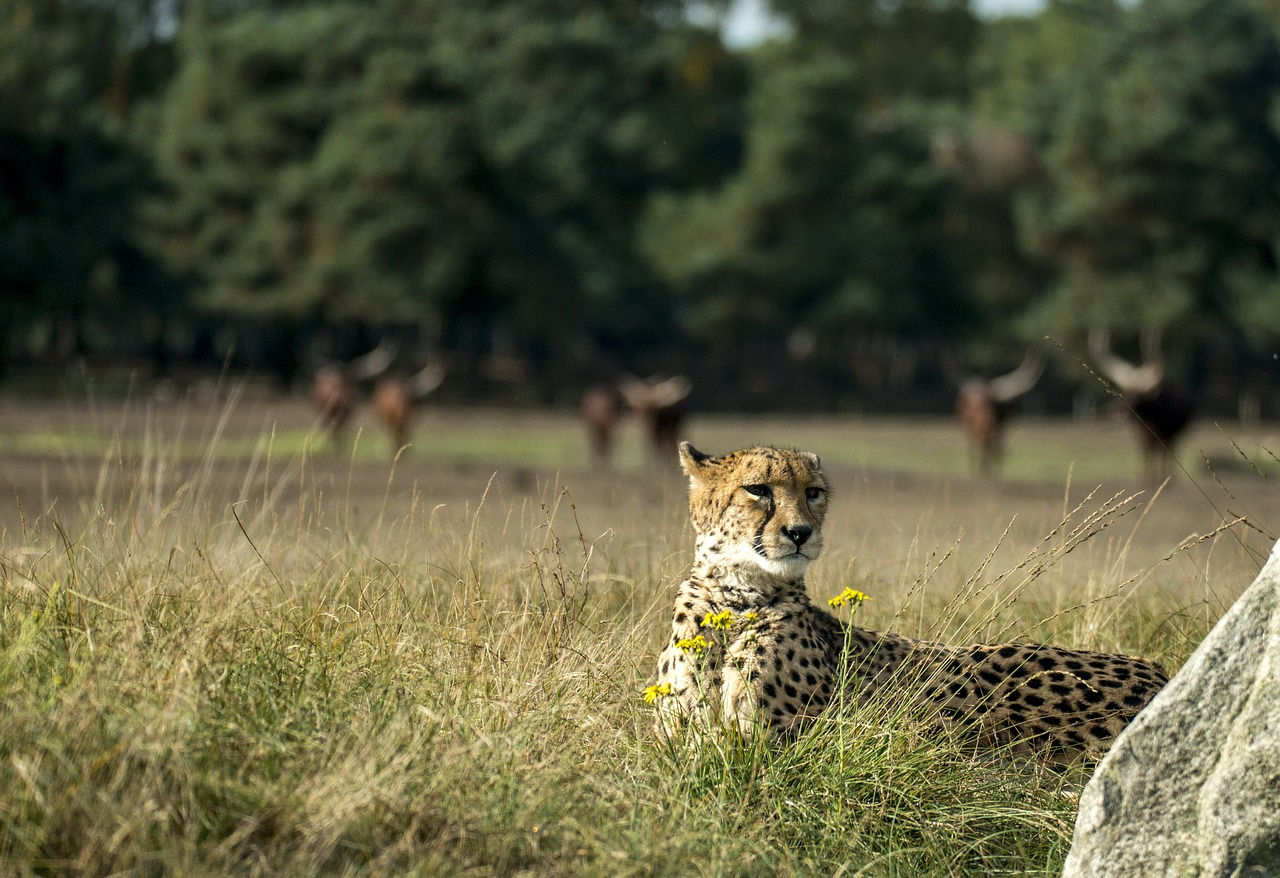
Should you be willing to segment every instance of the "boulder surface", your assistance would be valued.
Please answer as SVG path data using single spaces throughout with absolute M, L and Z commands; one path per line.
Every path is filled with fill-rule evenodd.
M 1064 869 L 1064 878 L 1172 876 L 1261 878 L 1280 875 L 1280 541 L 1256 579 L 1227 612 L 1172 680 L 1117 738 L 1082 793 L 1073 840 Z

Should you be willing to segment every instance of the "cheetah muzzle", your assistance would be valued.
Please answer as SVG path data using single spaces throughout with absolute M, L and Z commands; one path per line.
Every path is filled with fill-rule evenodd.
M 714 458 L 683 442 L 679 448 L 680 464 L 689 481 L 690 514 L 697 534 L 691 575 L 676 591 L 670 640 L 659 656 L 654 691 L 658 730 L 664 734 L 721 726 L 788 737 L 803 729 L 834 700 L 839 686 L 857 699 L 901 689 L 949 724 L 972 731 L 975 742 L 983 746 L 1010 745 L 1017 751 L 1068 763 L 1082 754 L 1097 756 L 1168 680 L 1159 667 L 1142 659 L 1025 643 L 957 647 L 846 625 L 810 601 L 804 583 L 806 568 L 821 554 L 829 487 L 818 457 L 809 452 L 755 446 Z

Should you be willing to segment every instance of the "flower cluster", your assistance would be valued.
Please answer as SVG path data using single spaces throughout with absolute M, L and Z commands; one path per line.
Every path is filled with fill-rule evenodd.
M 734 613 L 730 610 L 726 609 L 717 613 L 709 613 L 705 615 L 701 622 L 701 626 L 712 628 L 718 630 L 727 631 L 734 625 Z
M 754 611 L 749 611 L 744 613 L 742 619 L 749 625 L 754 624 L 759 618 L 758 614 Z
M 676 642 L 675 647 L 687 653 L 691 652 L 699 655 L 704 651 L 710 647 L 710 643 L 703 635 L 699 634 L 692 638 L 687 638 Z
M 847 587 L 842 592 L 828 600 L 828 604 L 833 607 L 839 607 L 844 605 L 850 603 L 855 607 L 870 597 L 863 592 Z
M 668 682 L 662 683 L 648 686 L 643 693 L 643 697 L 646 703 L 653 704 L 658 700 L 672 695 L 672 685 Z

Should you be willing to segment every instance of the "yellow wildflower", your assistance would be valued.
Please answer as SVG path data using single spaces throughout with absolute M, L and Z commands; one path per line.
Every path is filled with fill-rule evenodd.
M 855 607 L 863 601 L 868 600 L 869 596 L 862 592 L 848 587 L 846 587 L 841 593 L 829 599 L 828 604 L 833 607 L 837 607 L 842 606 L 847 603 L 852 603 Z
M 672 688 L 670 682 L 665 682 L 658 684 L 649 686 L 644 690 L 643 695 L 645 702 L 651 704 L 655 703 L 658 699 L 670 696 L 672 693 Z
M 692 652 L 699 655 L 711 645 L 704 636 L 700 634 L 692 638 L 683 639 L 675 643 L 676 648 L 686 652 Z
M 759 617 L 755 611 L 749 611 L 743 614 L 743 621 L 749 625 L 758 621 Z
M 727 631 L 732 627 L 734 620 L 734 615 L 732 611 L 727 609 L 717 613 L 709 613 L 703 618 L 701 623 L 702 627 L 709 627 L 715 629 Z

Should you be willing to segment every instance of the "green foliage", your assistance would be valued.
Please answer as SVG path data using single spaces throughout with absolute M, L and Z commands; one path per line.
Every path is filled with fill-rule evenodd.
M 771 6 L 793 24 L 801 42 L 838 53 L 858 66 L 867 99 L 877 111 L 905 99 L 963 101 L 968 95 L 970 56 L 980 32 L 979 22 L 971 10 L 969 0 L 847 0 L 843 1 L 772 0 Z
M 1275 266 L 1273 229 L 1280 218 L 1280 205 L 1273 181 L 1280 175 L 1280 143 L 1271 113 L 1280 76 L 1280 55 L 1274 33 L 1246 3 L 1191 0 L 1149 0 L 1122 14 L 1117 27 L 1096 38 L 1086 54 L 1077 53 L 1077 74 L 1066 78 L 1050 106 L 1045 159 L 1049 182 L 1043 192 L 1026 196 L 1020 217 L 1026 245 L 1057 269 L 1060 282 L 1037 316 L 1043 328 L 1062 333 L 1097 325 L 1203 333 L 1212 326 L 1257 330 L 1235 322 L 1271 291 L 1257 279 Z
M 560 335 L 575 323 L 621 333 L 665 323 L 647 268 L 635 251 L 634 224 L 651 191 L 715 177 L 735 158 L 735 101 L 742 82 L 735 64 L 712 36 L 683 28 L 661 29 L 640 4 L 585 8 L 578 4 L 493 3 L 482 7 L 461 3 L 451 10 L 437 39 L 467 100 L 485 158 L 486 186 L 495 192 L 508 224 L 509 245 L 493 249 L 499 257 L 484 283 L 511 302 L 510 314 L 520 326 Z
M 128 21 L 103 7 L 46 0 L 9 0 L 0 4 L 0 231 L 0 318 L 8 327 L 51 312 L 78 314 L 91 310 L 118 312 L 146 304 L 159 307 L 171 291 L 159 283 L 135 244 L 134 206 L 150 182 L 147 160 L 124 139 L 119 121 L 130 52 L 121 47 Z
M 159 122 L 163 137 L 157 145 L 162 167 L 175 185 L 153 203 L 151 219 L 162 252 L 175 271 L 209 277 L 209 304 L 233 310 L 291 311 L 305 313 L 327 307 L 335 317 L 346 313 L 344 296 L 353 296 L 342 275 L 343 248 L 361 247 L 325 225 L 329 216 L 341 219 L 351 197 L 318 200 L 322 184 L 344 180 L 341 146 L 360 146 L 359 126 L 335 137 L 337 157 L 326 157 L 323 138 L 337 119 L 350 113 L 364 92 L 358 73 L 379 64 L 372 52 L 379 36 L 378 23 L 351 6 L 334 5 L 272 15 L 250 13 L 219 24 L 208 23 L 190 37 L 190 55 L 168 93 Z M 359 291 L 384 307 L 389 303 L 405 312 L 404 289 L 376 287 Z M 365 180 L 345 178 L 348 185 L 375 181 L 379 169 L 374 165 Z
M 841 369 L 852 337 L 963 338 L 971 353 L 1049 334 L 1071 345 L 1088 326 L 1163 333 L 1174 347 L 1264 346 L 1280 334 L 1276 297 L 1280 262 L 1280 133 L 1274 109 L 1280 60 L 1273 0 L 1053 0 L 1036 16 L 978 19 L 966 0 L 772 2 L 791 30 L 767 45 L 733 53 L 705 23 L 724 13 L 727 2 L 440 0 L 121 0 L 0 0 L 0 344 L 35 322 L 73 327 L 82 348 L 96 319 L 110 337 L 123 320 L 150 328 L 118 334 L 155 343 L 158 313 L 189 335 L 197 319 L 269 321 L 300 339 L 322 324 L 396 325 L 452 352 L 461 383 L 479 387 L 480 359 L 493 350 L 531 364 L 548 399 L 592 374 L 654 361 L 739 370 L 734 347 L 792 353 L 830 387 L 864 381 Z
M 974 59 L 975 92 L 972 109 L 980 116 L 997 120 L 1033 138 L 1038 145 L 1044 148 L 1051 140 L 1052 129 L 1069 84 L 1089 75 L 1099 40 L 1118 26 L 1124 10 L 1115 0 L 1053 0 L 1038 16 L 1002 18 L 986 23 Z
M 675 794 L 714 816 L 730 835 L 753 838 L 761 826 L 771 826 L 776 848 L 754 850 L 745 860 L 760 864 L 748 874 L 788 873 L 821 868 L 818 864 L 857 864 L 865 875 L 931 875 L 1050 874 L 1066 853 L 1073 821 L 1078 774 L 1052 775 L 1000 758 L 982 760 L 965 753 L 962 744 L 904 712 L 900 703 L 873 703 L 832 713 L 794 745 L 779 749 L 756 738 L 710 737 L 688 749 L 677 742 L 664 755 L 666 782 Z
M 607 522 L 630 521 L 617 544 L 583 538 L 576 511 L 547 496 L 506 500 L 481 480 L 432 509 L 440 495 L 358 484 L 373 470 L 245 450 L 233 464 L 216 441 L 194 465 L 161 453 L 176 437 L 153 434 L 144 451 L 116 443 L 97 474 L 81 454 L 68 458 L 95 489 L 6 533 L 0 564 L 0 766 L 0 857 L 8 874 L 366 875 L 536 872 L 542 874 L 666 873 L 674 863 L 696 862 L 707 875 L 926 875 L 1057 874 L 1069 836 L 1082 772 L 1056 774 L 1002 755 L 979 757 L 906 708 L 901 691 L 876 701 L 842 704 L 793 745 L 710 735 L 695 747 L 667 747 L 651 733 L 651 709 L 640 699 L 681 563 L 680 491 L 638 490 L 620 507 L 613 498 L 619 475 L 574 477 L 608 509 Z M 1114 598 L 1129 578 L 1130 535 L 1117 537 L 1115 497 L 1099 512 L 1074 508 L 1052 533 L 1005 534 L 1027 561 L 1006 571 L 982 546 L 969 560 L 919 549 L 917 537 L 876 558 L 875 624 L 982 629 L 989 624 L 1124 648 L 1166 639 L 1172 662 L 1182 659 L 1213 619 L 1169 614 L 1170 594 L 1202 604 L 1207 587 L 1203 562 L 1134 573 L 1160 584 L 1147 605 Z M 1105 539 L 1103 570 L 1063 577 L 1047 591 L 1039 629 L 1018 592 L 1053 579 L 1056 564 L 1089 552 L 1085 539 Z M 862 580 L 828 557 L 820 592 Z M 1227 541 L 1205 553 L 1234 572 Z M 384 489 L 388 495 L 376 515 L 355 510 Z M 972 525 L 970 497 L 950 524 Z M 233 506 L 221 500 L 228 483 L 244 486 Z M 652 473 L 623 484 L 655 489 Z M 1041 501 L 1061 515 L 1056 490 Z
M 648 273 L 634 250 L 632 227 L 650 189 L 714 177 L 734 148 L 734 65 L 712 37 L 686 28 L 664 28 L 639 8 L 584 8 L 552 4 L 397 2 L 376 5 L 332 4 L 210 23 L 188 35 L 188 60 L 165 100 L 160 151 L 172 190 L 153 204 L 157 243 L 174 267 L 208 281 L 207 305 L 221 310 L 419 322 L 437 328 L 465 317 L 557 335 L 603 327 L 618 331 L 660 323 L 653 296 L 637 294 Z
M 741 171 L 716 191 L 657 198 L 644 230 L 650 257 L 682 292 L 684 323 L 692 333 L 712 336 L 760 332 L 776 337 L 799 326 L 825 331 L 858 326 L 908 331 L 955 325 L 964 309 L 946 268 L 945 245 L 939 230 L 944 181 L 930 166 L 924 135 L 908 121 L 891 117 L 873 122 L 860 112 L 863 101 L 858 78 L 839 56 L 783 47 L 755 55 L 755 88 L 745 163 Z

